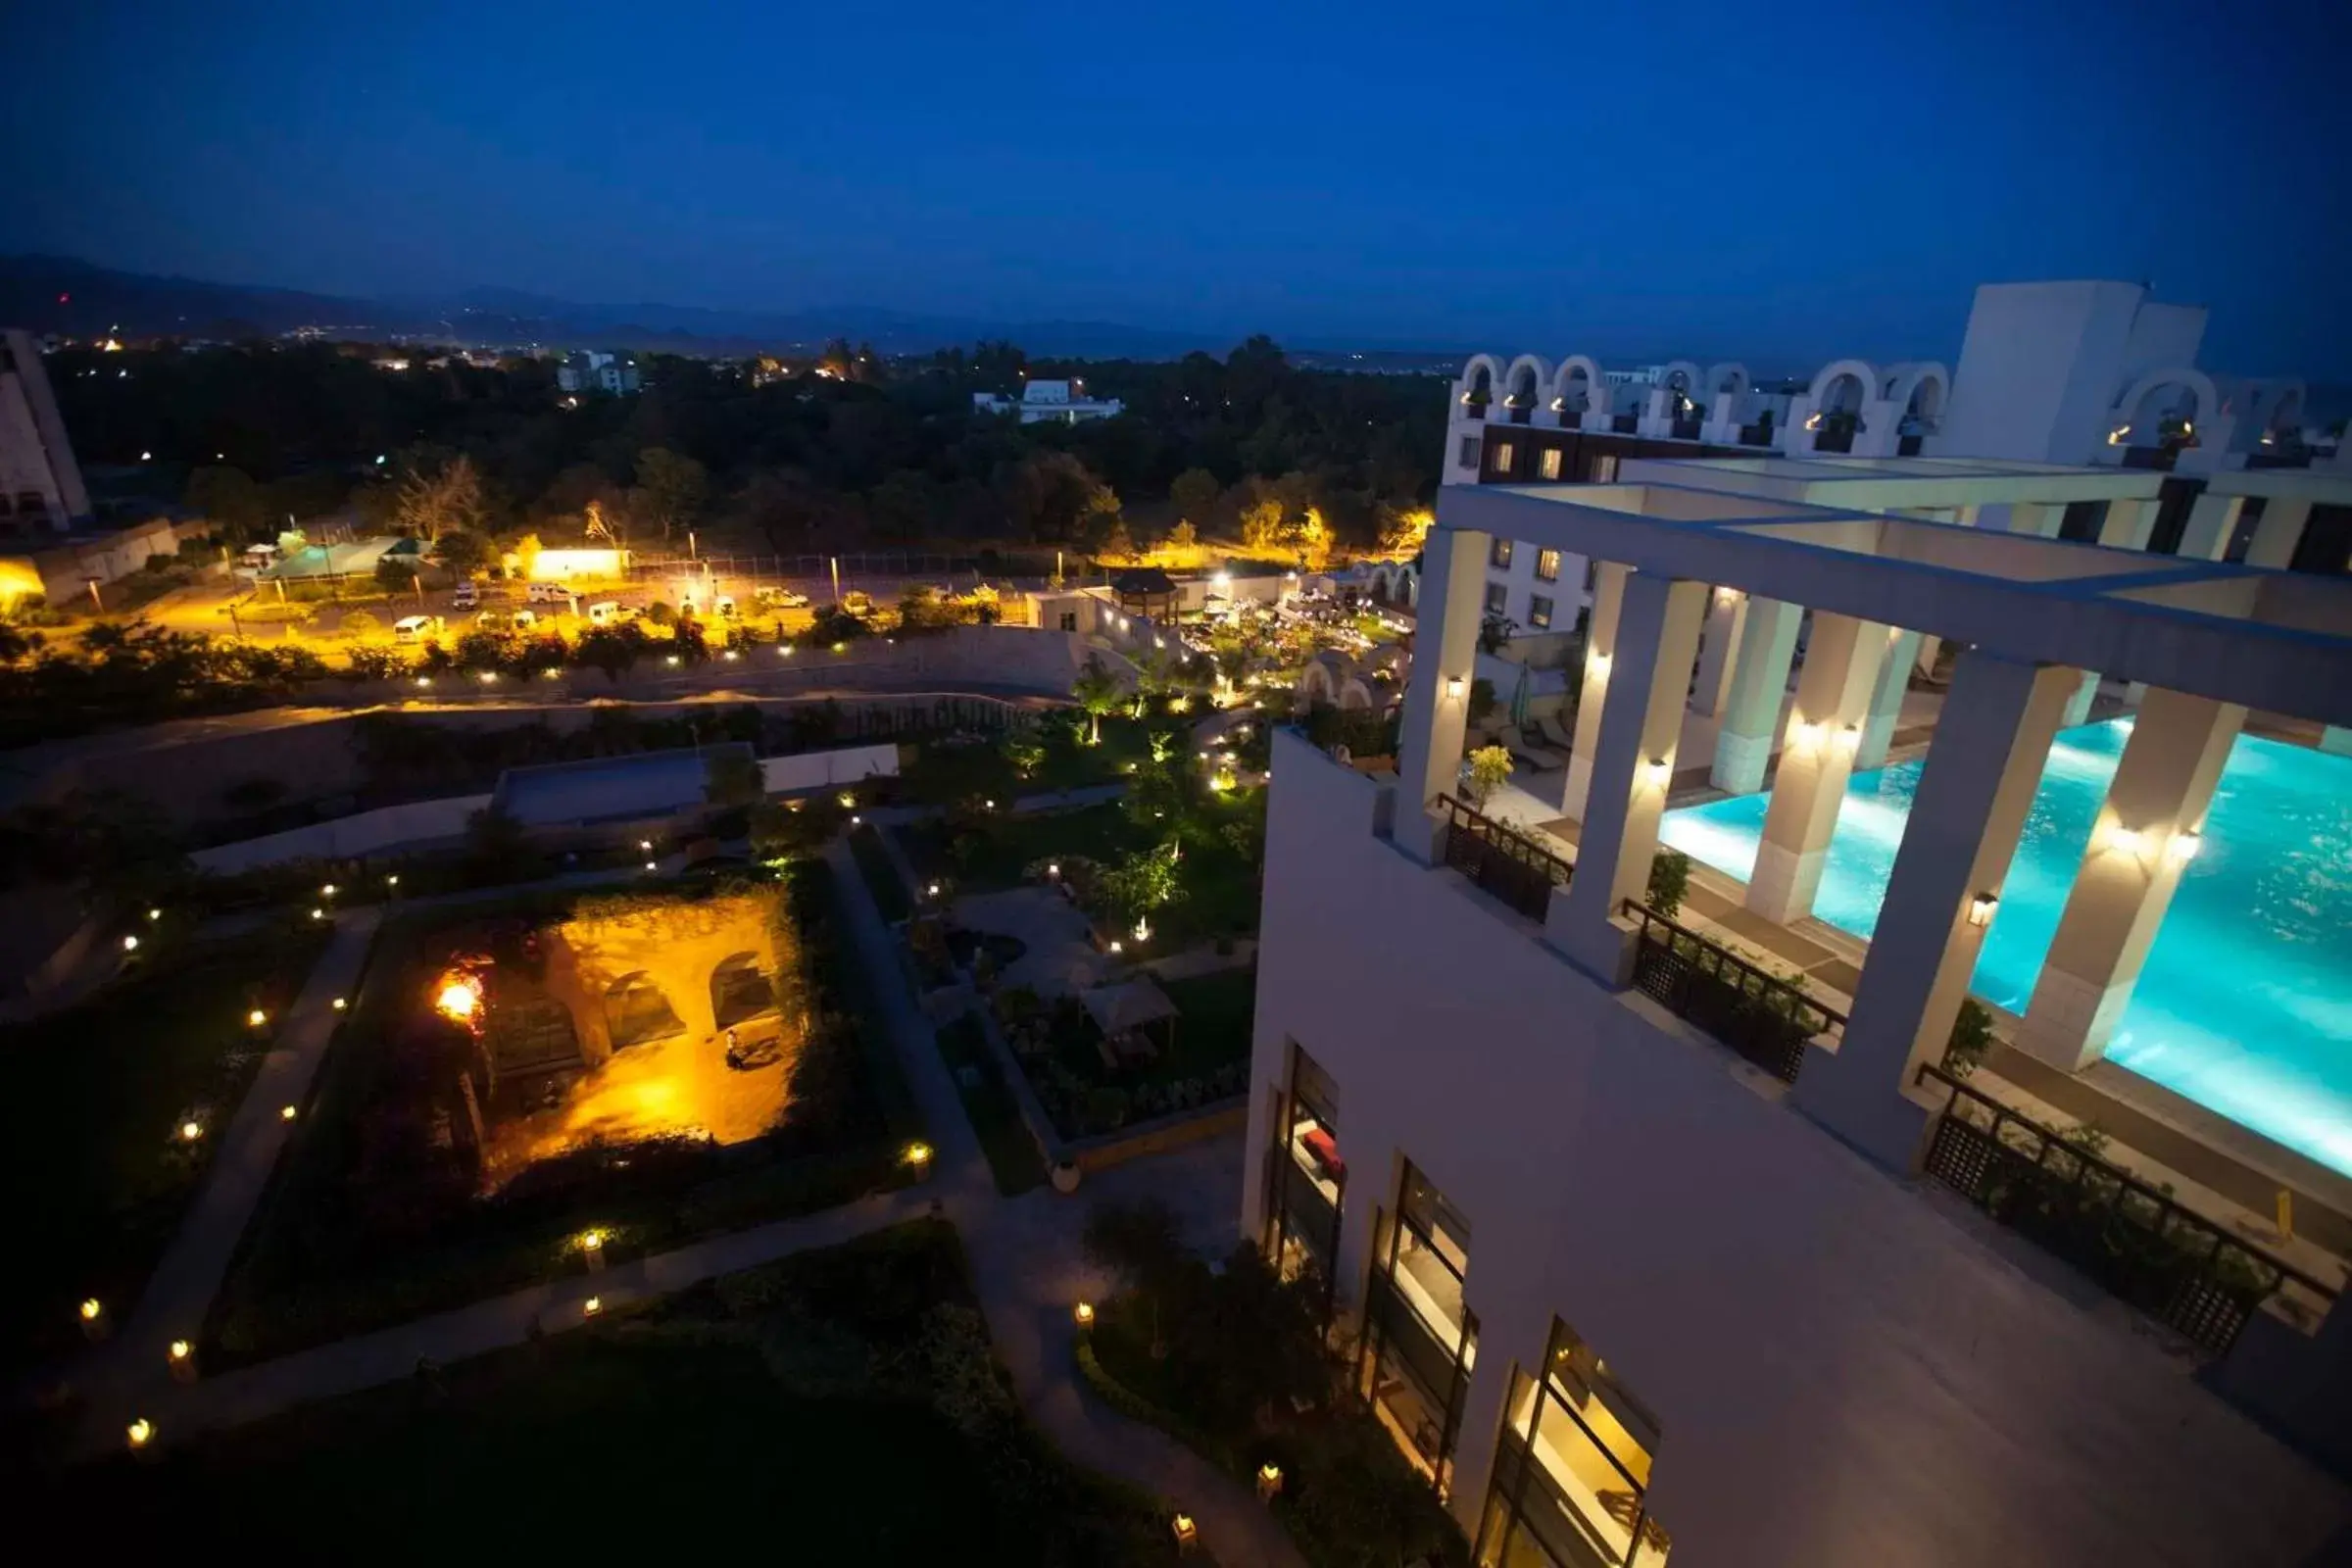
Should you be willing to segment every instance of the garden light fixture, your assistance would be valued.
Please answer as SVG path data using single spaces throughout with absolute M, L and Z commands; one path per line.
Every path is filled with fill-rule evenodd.
M 122 945 L 125 953 L 135 952 L 139 946 L 139 940 L 136 935 L 126 934 L 122 938 Z
M 179 1134 L 182 1141 L 192 1143 L 201 1139 L 204 1130 L 202 1124 L 195 1120 L 189 1120 L 182 1123 L 179 1128 Z
M 1096 1318 L 1096 1309 L 1090 1301 L 1081 1300 L 1076 1303 L 1073 1310 L 1074 1321 L 1079 1328 L 1088 1329 L 1094 1325 Z
M 134 1450 L 142 1449 L 152 1442 L 156 1430 L 152 1422 L 144 1418 L 138 1418 L 129 1423 L 125 1430 L 128 1446 Z
M 290 1122 L 296 1120 L 299 1113 L 298 1108 L 295 1104 L 289 1103 L 281 1107 L 280 1116 L 283 1121 Z

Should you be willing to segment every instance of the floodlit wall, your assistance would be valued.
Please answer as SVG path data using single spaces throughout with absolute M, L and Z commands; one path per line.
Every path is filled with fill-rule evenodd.
M 392 848 L 454 840 L 464 835 L 468 816 L 491 804 L 491 795 L 479 794 L 398 805 L 196 852 L 189 858 L 200 871 L 227 875 L 266 865 L 304 859 L 352 858 L 379 853 Z
M 1662 1424 L 1650 1509 L 1690 1565 L 2301 1561 L 2343 1517 L 2342 1491 L 2208 1391 L 2087 1286 L 2052 1289 L 2052 1263 L 1866 1161 L 1790 1109 L 1757 1073 L 1640 998 L 1607 991 L 1542 945 L 1535 925 L 1376 835 L 1384 792 L 1283 731 L 1276 743 L 1242 1229 L 1254 1238 L 1262 1225 L 1265 1149 L 1293 1039 L 1337 1082 L 1339 1141 L 1349 1170 L 1338 1274 L 1342 1304 L 1361 1301 L 1375 1205 L 1390 1207 L 1407 1157 L 1469 1218 L 1468 1304 L 1482 1327 L 1457 1453 L 1454 1511 L 1476 1528 L 1511 1369 L 1540 1359 L 1554 1313 L 1574 1327 Z

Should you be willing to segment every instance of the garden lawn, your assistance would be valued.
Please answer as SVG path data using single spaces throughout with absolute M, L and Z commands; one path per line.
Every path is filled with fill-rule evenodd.
M 1022 885 L 1024 869 L 1034 861 L 1080 856 L 1110 863 L 1166 836 L 1129 822 L 1116 802 L 1071 810 L 996 815 L 981 826 L 958 833 L 945 820 L 927 819 L 899 828 L 900 844 L 920 875 L 948 879 L 958 893 L 994 891 Z
M 226 943 L 178 946 L 169 933 L 149 942 L 146 965 L 69 1010 L 0 1031 L 0 1050 L 11 1066 L 10 1101 L 18 1107 L 0 1152 L 20 1285 L 0 1298 L 1 1368 L 12 1374 L 79 1347 L 77 1302 L 94 1295 L 120 1322 L 128 1312 L 193 1195 L 268 1044 L 245 1020 L 256 1005 L 276 1017 L 291 1004 L 325 943 L 325 932 L 307 927 L 291 932 L 274 929 Z M 173 1134 L 192 1115 L 203 1123 L 207 1136 L 191 1146 Z
M 1011 1089 L 1005 1084 L 976 1017 L 968 1012 L 936 1029 L 936 1039 L 941 1055 L 956 1080 L 963 1107 L 987 1158 L 1000 1193 L 1009 1197 L 1040 1187 L 1048 1177 L 1044 1162 Z M 965 1067 L 973 1068 L 979 1082 L 967 1087 L 962 1079 Z
M 893 1052 L 875 1022 L 874 995 L 848 940 L 828 867 L 820 860 L 795 863 L 787 878 L 809 1010 L 820 1022 L 795 1064 L 785 1118 L 766 1135 L 723 1148 L 684 1138 L 595 1148 L 542 1161 L 488 1198 L 473 1195 L 454 1161 L 436 1156 L 406 1129 L 426 1074 L 399 1045 L 402 1011 L 420 1005 L 452 932 L 504 914 L 552 919 L 577 895 L 534 894 L 502 905 L 427 910 L 386 923 L 365 987 L 324 1072 L 317 1102 L 256 1215 L 204 1331 L 210 1358 L 219 1367 L 260 1359 L 481 1299 L 580 1267 L 574 1239 L 590 1225 L 608 1232 L 607 1256 L 617 1262 L 705 1236 L 828 1207 L 913 1179 L 900 1154 L 922 1130 Z
M 910 803 L 939 806 L 995 799 L 1002 804 L 1017 798 L 1118 782 L 1127 763 L 1148 756 L 1152 724 L 1120 716 L 1104 720 L 1101 745 L 1080 745 L 1086 727 L 1083 718 L 1051 717 L 1033 726 L 1028 738 L 1042 749 L 1042 758 L 1025 777 L 1017 771 L 997 736 L 969 744 L 946 745 L 932 739 L 921 742 L 900 773 L 902 797 Z
M 792 1563 L 1152 1565 L 1174 1561 L 1174 1545 L 1149 1501 L 1072 1466 L 1026 1424 L 991 1352 L 955 1232 L 942 1221 L 920 1221 L 712 1282 L 616 1318 L 222 1434 L 146 1464 L 123 1457 L 56 1475 L 24 1512 L 53 1514 L 48 1536 L 107 1562 L 231 1549 L 256 1561 L 556 1560 L 611 1562 L 651 1549 L 700 1559 L 760 1544 Z

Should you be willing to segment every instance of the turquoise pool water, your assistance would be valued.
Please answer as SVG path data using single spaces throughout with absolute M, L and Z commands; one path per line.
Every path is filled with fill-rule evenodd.
M 2348 1175 L 2352 1175 L 2352 760 L 2246 735 L 2238 740 L 2219 783 L 2197 856 L 2185 871 L 2107 1058 Z M 1976 994 L 2003 1007 L 2024 1010 L 2131 727 L 2126 718 L 2063 731 L 2054 746 L 1972 983 Z M 1814 909 L 1820 919 L 1863 937 L 1872 933 L 1922 765 L 1914 760 L 1852 777 Z M 1762 793 L 1667 812 L 1661 838 L 1704 863 L 1745 881 L 1752 869 L 1769 799 Z

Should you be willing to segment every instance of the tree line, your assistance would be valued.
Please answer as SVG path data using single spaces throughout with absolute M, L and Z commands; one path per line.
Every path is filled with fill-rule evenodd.
M 679 543 L 689 529 L 748 549 L 784 554 L 948 541 L 1013 541 L 1095 550 L 1154 541 L 1177 530 L 1304 553 L 1317 542 L 1371 545 L 1434 493 L 1446 415 L 1443 380 L 1302 370 L 1262 335 L 1219 359 L 1200 352 L 1173 363 L 1035 361 L 1005 342 L 894 360 L 839 342 L 797 369 L 774 361 L 712 362 L 641 354 L 642 392 L 625 396 L 560 393 L 551 362 L 515 358 L 488 366 L 351 344 L 302 343 L 57 354 L 51 371 L 77 447 L 90 466 L 135 466 L 127 482 L 166 490 L 241 541 L 272 536 L 289 524 L 348 512 L 361 526 L 424 536 L 604 538 L 637 548 Z M 1017 394 L 1024 376 L 1083 376 L 1092 395 L 1122 399 L 1124 416 L 1073 425 L 975 415 L 973 392 Z

